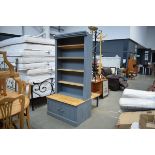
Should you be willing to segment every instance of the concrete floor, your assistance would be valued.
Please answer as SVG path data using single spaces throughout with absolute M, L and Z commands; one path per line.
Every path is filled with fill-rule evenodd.
M 62 121 L 48 115 L 47 114 L 47 105 L 44 105 L 36 109 L 34 110 L 36 111 L 31 111 L 31 128 L 38 129 L 85 129 L 111 129 L 115 128 L 115 123 L 116 125 L 119 116 L 122 111 L 120 109 L 119 104 L 119 100 L 122 94 L 122 91 L 110 91 L 110 93 L 108 97 L 99 100 L 99 107 L 96 107 L 96 101 L 93 101 L 92 106 L 92 113 L 91 117 L 84 122 L 79 126 L 78 127 L 74 127 Z M 152 84 L 154 79 L 152 76 L 148 76 L 138 75 L 135 80 L 128 80 L 129 87 L 128 88 L 143 90 L 147 90 L 148 87 Z

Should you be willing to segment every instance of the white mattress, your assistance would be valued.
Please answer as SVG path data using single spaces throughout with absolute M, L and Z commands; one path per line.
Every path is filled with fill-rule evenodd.
M 29 75 L 40 75 L 48 73 L 53 73 L 51 68 L 36 68 L 38 69 L 28 70 L 26 74 Z
M 17 44 L 4 47 L 1 47 L 0 49 L 4 51 L 12 51 L 10 50 L 14 51 L 18 50 L 16 51 L 23 50 L 34 50 L 39 51 L 37 50 L 42 51 L 42 50 L 45 51 L 50 51 L 54 48 L 50 45 L 45 45 L 37 44 L 27 43 L 23 43 L 21 44 Z
M 51 78 L 55 78 L 55 76 L 50 74 L 39 75 L 35 76 L 25 76 L 24 74 L 20 74 L 21 79 L 28 83 L 32 84 L 35 83 L 40 83 L 47 79 Z
M 151 109 L 155 109 L 155 97 L 154 99 L 152 98 L 145 98 L 147 99 L 141 98 L 120 98 L 119 103 L 121 108 L 127 110 L 136 110 Z
M 18 44 L 25 43 L 32 43 L 46 45 L 55 45 L 55 41 L 56 40 L 52 39 L 38 38 L 26 36 L 21 36 L 23 37 L 18 37 L 7 39 L 3 41 L 0 42 L 0 47 L 5 47 L 5 46 Z
M 9 62 L 13 63 L 17 61 L 15 60 L 18 59 L 18 63 L 21 64 L 26 64 L 37 63 L 48 62 L 55 61 L 55 57 L 7 57 Z M 3 61 L 2 57 L 1 59 L 0 57 L 0 61 Z
M 7 50 L 7 56 L 11 56 L 22 57 L 37 56 L 55 56 L 55 48 L 56 47 L 52 46 L 52 50 L 50 51 L 41 51 L 27 50 L 18 50 L 20 51 L 16 50 Z
M 150 98 L 153 99 L 151 98 L 155 99 L 155 92 L 147 91 L 138 90 L 130 89 L 125 89 L 123 92 L 122 97 L 125 98 L 142 98 L 147 99 L 145 98 Z
M 43 68 L 47 68 L 49 66 L 48 63 L 44 62 L 45 63 L 38 63 L 24 64 L 18 64 L 18 70 L 27 70 L 32 69 Z M 12 64 L 15 66 L 15 65 L 13 62 Z

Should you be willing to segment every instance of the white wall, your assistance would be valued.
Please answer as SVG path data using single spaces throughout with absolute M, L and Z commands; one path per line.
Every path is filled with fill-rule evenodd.
M 148 26 L 147 37 L 147 47 L 153 49 L 151 50 L 155 50 L 155 27 L 154 26 L 150 26 L 149 28 Z
M 130 29 L 130 39 L 134 40 L 135 41 L 141 45 L 146 47 L 147 45 L 147 38 L 146 40 L 147 36 L 147 26 L 131 26 Z
M 98 26 L 99 29 L 103 31 L 103 32 L 106 36 L 105 40 L 120 39 L 124 39 L 129 38 L 130 34 L 130 27 L 128 26 Z M 64 32 L 69 33 L 69 32 L 84 31 L 89 31 L 88 26 L 65 26 L 67 27 L 62 27 L 64 28 Z

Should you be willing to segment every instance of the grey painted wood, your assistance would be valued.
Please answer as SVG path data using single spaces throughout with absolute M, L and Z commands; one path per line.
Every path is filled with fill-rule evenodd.
M 56 69 L 55 67 L 56 73 L 55 79 L 56 83 L 56 93 L 64 94 L 65 95 L 83 99 L 85 102 L 76 107 L 57 101 L 50 99 L 48 99 L 48 114 L 66 122 L 72 125 L 77 126 L 88 118 L 90 117 L 91 113 L 91 80 L 92 74 L 91 76 L 92 70 L 92 36 L 86 32 L 79 32 L 75 33 L 72 33 L 60 35 L 55 37 L 56 39 Z M 57 47 L 60 45 L 69 45 L 71 44 L 84 44 L 84 48 L 80 49 L 64 49 Z M 65 81 L 79 83 L 84 85 L 84 87 L 81 86 L 71 85 L 60 83 L 57 81 Z M 84 73 L 68 72 L 57 70 L 58 69 L 69 69 L 80 70 L 84 70 Z M 81 60 L 75 59 L 60 59 L 57 57 L 81 57 L 85 58 Z
M 48 99 L 48 103 L 47 106 L 48 104 L 48 109 L 47 114 L 48 114 L 58 119 L 66 122 L 74 126 L 77 126 L 83 122 L 91 116 L 91 99 L 78 106 L 73 106 L 59 102 L 54 100 Z
M 93 48 L 92 37 L 91 35 L 88 35 L 84 37 L 84 59 L 85 57 L 84 62 L 84 86 L 83 93 L 83 97 L 85 100 L 91 97 L 91 86 L 92 70 L 92 52 Z
M 66 92 L 65 91 L 69 94 L 70 92 L 70 96 L 73 96 L 77 94 L 79 97 L 85 100 L 89 99 L 91 96 L 91 84 L 92 60 L 92 48 L 93 44 L 92 40 L 92 36 L 86 32 L 75 32 L 77 33 L 72 33 L 59 35 L 55 37 L 56 39 L 57 44 L 56 53 L 57 51 L 56 58 L 56 93 L 62 92 Z M 58 47 L 58 45 L 82 44 L 80 43 L 84 44 L 84 48 L 82 49 L 65 49 L 65 50 Z M 62 84 L 58 84 L 59 79 L 60 80 L 72 82 L 83 83 L 84 87 L 79 89 L 77 86 L 69 86 Z M 62 71 L 57 71 L 58 68 L 63 69 L 67 69 L 84 70 L 84 74 L 78 73 L 75 74 L 74 72 L 66 73 Z M 60 59 L 57 57 L 80 57 L 78 56 L 83 56 L 84 59 L 83 60 L 73 59 Z

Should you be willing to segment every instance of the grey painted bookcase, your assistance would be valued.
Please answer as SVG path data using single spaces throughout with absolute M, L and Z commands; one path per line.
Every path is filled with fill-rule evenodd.
M 56 76 L 55 80 L 56 84 L 55 89 L 55 94 L 51 95 L 47 97 L 48 107 L 48 114 L 65 121 L 71 124 L 76 126 L 85 120 L 90 117 L 91 111 L 91 91 L 92 57 L 92 36 L 88 33 L 84 31 L 84 32 L 71 33 L 59 35 L 55 37 L 56 41 Z

